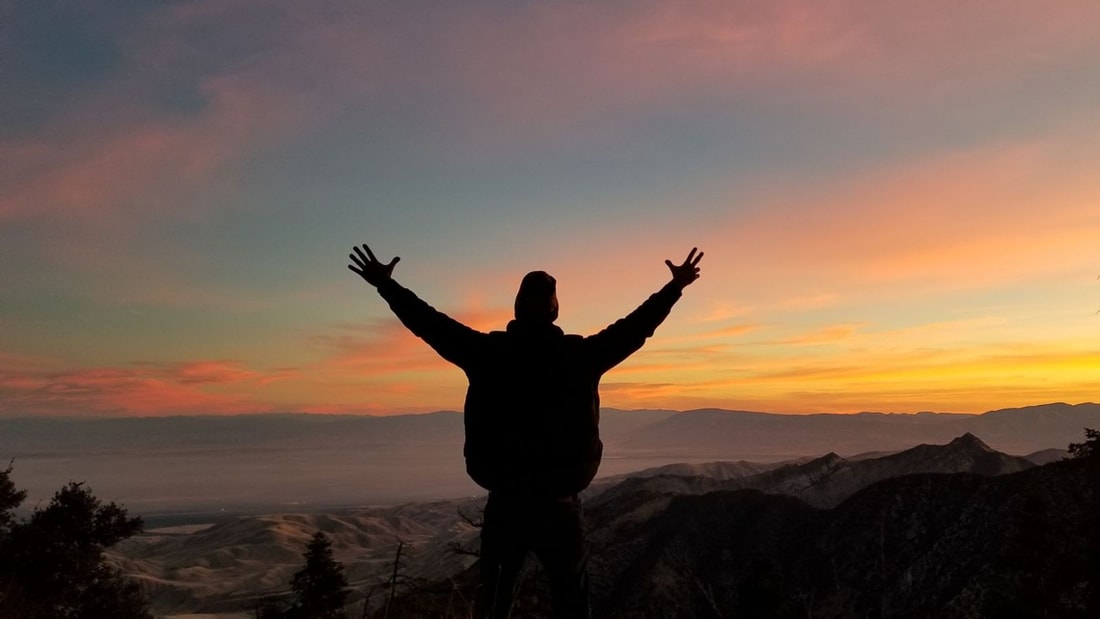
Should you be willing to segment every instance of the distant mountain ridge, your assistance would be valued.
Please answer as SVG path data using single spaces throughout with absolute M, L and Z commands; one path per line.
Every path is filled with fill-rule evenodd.
M 833 453 L 811 460 L 755 470 L 746 463 L 733 467 L 712 466 L 695 469 L 695 475 L 672 474 L 643 471 L 629 477 L 621 483 L 593 497 L 591 503 L 595 505 L 614 500 L 615 495 L 642 491 L 654 494 L 704 494 L 708 492 L 749 489 L 799 498 L 811 506 L 823 508 L 832 507 L 862 489 L 881 480 L 918 473 L 968 473 L 983 476 L 993 476 L 1014 473 L 1032 468 L 1036 465 L 1026 458 L 1004 454 L 994 450 L 972 434 L 967 433 L 943 445 L 920 445 L 895 454 L 849 461 Z M 675 471 L 677 467 L 663 467 L 657 470 Z
M 978 415 L 942 413 L 892 414 L 879 413 L 784 415 L 715 409 L 702 409 L 683 412 L 644 427 L 629 437 L 620 447 L 625 450 L 662 450 L 668 452 L 688 452 L 703 456 L 735 455 L 739 459 L 782 459 L 811 454 L 836 453 L 849 455 L 870 451 L 897 451 L 922 443 L 941 443 L 968 432 L 977 436 L 996 449 L 1007 453 L 1026 454 L 1049 448 L 1063 448 L 1070 442 L 1080 439 L 1083 428 L 1100 426 L 1100 405 L 1093 403 L 1070 404 L 1054 403 L 1045 405 L 996 410 Z
M 74 478 L 86 481 L 98 492 L 143 514 L 195 510 L 283 511 L 295 505 L 319 507 L 403 502 L 469 496 L 483 492 L 465 476 L 462 454 L 463 421 L 461 413 L 447 412 L 382 417 L 293 414 L 107 419 L 0 418 L 0 459 L 16 458 L 14 478 L 31 493 L 27 505 L 48 499 L 57 488 Z M 941 444 L 969 432 L 998 451 L 1020 455 L 1064 447 L 1081 439 L 1083 427 L 1100 428 L 1100 405 L 1059 403 L 973 415 L 942 413 L 781 415 L 711 409 L 685 412 L 602 410 L 601 431 L 605 444 L 601 478 L 662 465 L 700 466 L 711 461 L 752 461 L 756 466 L 833 453 L 851 461 L 858 454 L 898 452 L 922 444 Z
M 1100 426 L 1100 403 L 1052 404 L 995 410 L 976 415 L 953 413 L 852 413 L 780 414 L 719 409 L 699 409 L 686 411 L 601 409 L 601 434 L 609 446 L 624 451 L 636 450 L 703 454 L 739 455 L 743 460 L 760 455 L 785 458 L 833 452 L 847 455 L 876 450 L 896 451 L 922 443 L 939 443 L 970 432 L 998 450 L 1020 454 L 1061 447 L 1079 438 L 1083 426 Z M 382 416 L 282 413 L 113 418 L 0 418 L 0 455 L 62 451 L 194 449 L 249 446 L 280 448 L 325 441 L 329 444 L 382 445 L 438 443 L 461 444 L 463 429 L 461 412 L 439 411 L 431 413 Z

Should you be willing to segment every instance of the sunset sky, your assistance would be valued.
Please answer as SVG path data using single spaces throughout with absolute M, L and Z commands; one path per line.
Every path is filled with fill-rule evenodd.
M 368 241 L 381 258 L 402 257 L 394 277 L 436 307 L 483 331 L 504 327 L 522 274 L 540 268 L 557 277 L 564 330 L 591 334 L 631 310 L 669 279 L 664 259 L 681 260 L 694 245 L 705 251 L 701 274 L 647 347 L 603 378 L 603 404 L 619 408 L 724 408 L 781 412 L 972 412 L 1056 401 L 1095 401 L 1100 368 L 1100 2 L 787 1 L 425 2 L 200 0 L 127 2 L 4 2 L 0 33 L 0 416 L 53 415 L 101 416 L 271 412 L 394 413 L 458 410 L 466 379 L 398 324 L 374 290 L 345 268 L 352 245 Z

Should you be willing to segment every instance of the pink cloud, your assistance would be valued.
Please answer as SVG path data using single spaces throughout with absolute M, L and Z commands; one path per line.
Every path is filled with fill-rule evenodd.
M 1041 71 L 1068 58 L 1086 58 L 1100 50 L 1100 39 L 1090 24 L 1100 20 L 1100 7 L 1087 1 L 999 6 L 942 2 L 914 3 L 904 6 L 858 2 L 712 2 L 634 2 L 625 10 L 611 10 L 600 4 L 541 4 L 503 16 L 484 11 L 448 24 L 435 43 L 451 52 L 445 60 L 477 103 L 469 107 L 472 114 L 482 113 L 497 128 L 496 139 L 552 141 L 581 133 L 594 140 L 588 120 L 599 119 L 605 128 L 637 107 L 682 104 L 686 97 L 703 95 L 715 101 L 744 95 L 765 96 L 793 88 L 823 103 L 869 99 L 880 110 L 925 106 L 932 101 L 953 101 L 975 91 Z
M 349 374 L 372 378 L 409 372 L 442 371 L 453 367 L 441 358 L 425 343 L 410 332 L 396 319 L 385 319 L 358 326 L 351 326 L 351 333 L 315 335 L 308 338 L 309 343 L 322 349 L 327 355 L 321 366 L 328 372 L 335 372 L 345 376 Z
M 946 80 L 955 88 L 973 87 L 971 77 L 986 81 L 1035 69 L 1064 56 L 1100 47 L 1091 24 L 1100 19 L 1100 9 L 1092 2 L 1058 2 L 1000 7 L 939 2 L 911 5 L 907 10 L 856 2 L 732 3 L 717 1 L 699 3 L 642 2 L 620 12 L 589 4 L 536 4 L 519 11 L 472 6 L 460 11 L 396 10 L 339 2 L 324 10 L 304 4 L 277 7 L 253 2 L 201 2 L 168 8 L 127 29 L 121 44 L 127 61 L 121 78 L 88 95 L 53 126 L 51 133 L 7 144 L 0 153 L 8 169 L 0 210 L 3 219 L 51 210 L 80 217 L 171 208 L 162 197 L 182 188 L 210 182 L 228 162 L 320 122 L 333 113 L 367 104 L 372 98 L 404 93 L 440 94 L 437 88 L 469 98 L 454 102 L 467 129 L 457 128 L 456 148 L 475 137 L 488 143 L 527 136 L 542 139 L 578 132 L 586 120 L 641 105 L 667 104 L 689 92 L 717 94 L 753 91 L 789 76 L 802 80 L 822 73 L 837 91 L 850 92 L 853 82 L 897 92 L 898 101 L 924 100 L 933 80 Z M 193 76 L 206 105 L 196 115 L 167 116 L 147 106 L 147 96 L 133 84 L 162 81 L 173 72 Z M 218 51 L 236 38 L 247 42 L 239 56 L 218 61 Z M 214 37 L 207 50 L 198 33 Z M 500 128 L 496 136 L 486 134 L 486 125 Z
M 150 212 L 173 211 L 172 217 L 191 218 L 205 207 L 189 204 L 186 212 L 166 196 L 213 182 L 231 161 L 322 122 L 338 111 L 365 105 L 376 97 L 445 89 L 469 98 L 454 105 L 460 108 L 455 146 L 468 157 L 471 137 L 491 142 L 577 133 L 587 119 L 675 99 L 687 91 L 710 93 L 756 89 L 780 76 L 828 71 L 833 77 L 853 74 L 869 84 L 891 79 L 912 85 L 901 98 L 920 98 L 928 86 L 912 76 L 918 70 L 937 77 L 955 71 L 967 76 L 1028 70 L 1060 54 L 1099 44 L 1085 16 L 1098 11 L 1093 2 L 1055 2 L 1039 10 L 1024 4 L 991 10 L 943 3 L 924 4 L 903 10 L 870 7 L 865 3 L 712 3 L 644 2 L 616 12 L 597 5 L 537 4 L 520 11 L 473 7 L 461 11 L 385 10 L 356 3 L 336 3 L 324 11 L 305 5 L 268 6 L 251 2 L 198 2 L 166 9 L 128 30 L 122 46 L 128 60 L 123 77 L 90 95 L 55 124 L 52 133 L 6 144 L 0 154 L 9 167 L 0 201 L 0 219 L 55 212 L 101 228 L 106 236 L 129 235 Z M 166 116 L 144 106 L 145 96 L 131 85 L 176 71 L 196 71 L 188 65 L 215 67 L 194 78 L 206 103 L 192 116 Z M 251 52 L 218 64 L 215 51 L 232 37 L 242 38 Z M 1008 60 L 995 53 L 966 52 L 987 42 L 990 49 L 1033 50 Z M 207 51 L 197 37 L 199 31 L 215 38 Z M 485 134 L 486 122 L 500 129 L 497 136 Z
M 87 415 L 91 416 L 238 413 L 260 412 L 273 409 L 270 401 L 263 397 L 263 388 L 273 382 L 294 377 L 298 372 L 290 367 L 263 373 L 247 369 L 243 364 L 223 361 L 199 361 L 173 365 L 141 364 L 130 366 L 62 370 L 10 369 L 0 370 L 0 392 L 3 396 L 4 406 L 1 415 Z
M 234 207 L 232 165 L 323 122 L 332 114 L 354 103 L 377 84 L 370 51 L 374 37 L 364 34 L 356 21 L 304 6 L 278 8 L 249 2 L 198 2 L 155 10 L 144 21 L 117 25 L 121 62 L 116 76 L 87 87 L 78 99 L 49 120 L 49 129 L 3 141 L 0 151 L 0 222 L 29 222 L 49 230 L 37 245 L 38 259 L 74 272 L 135 271 L 138 277 L 119 277 L 123 281 L 147 282 L 146 293 L 156 300 L 193 287 L 172 278 L 162 264 L 160 277 L 149 277 L 132 259 L 159 227 L 178 222 L 207 224 L 220 216 L 216 210 Z M 164 108 L 155 89 L 170 85 L 196 92 L 195 109 L 183 111 Z M 186 247 L 158 247 L 161 253 L 187 254 Z
M 131 214 L 129 221 L 109 220 L 124 232 L 154 213 L 179 206 L 164 197 L 208 180 L 222 165 L 261 143 L 294 128 L 292 109 L 276 93 L 255 83 L 228 75 L 206 79 L 202 89 L 210 104 L 193 118 L 152 118 L 132 102 L 112 97 L 85 102 L 88 107 L 103 109 L 103 117 L 89 119 L 85 110 L 56 121 L 59 127 L 55 131 L 3 146 L 0 157 L 18 162 L 10 175 L 12 183 L 0 200 L 0 217 L 11 219 L 56 213 L 78 218 L 80 223 L 99 222 L 121 212 Z M 189 218 L 193 213 L 177 213 L 182 218 Z
M 307 338 L 310 343 L 326 351 L 324 366 L 332 368 L 352 369 L 373 375 L 396 374 L 414 371 L 435 371 L 455 368 L 436 354 L 425 342 L 414 335 L 394 317 L 360 323 L 341 323 L 334 326 L 338 333 L 313 335 Z M 512 315 L 511 310 L 474 308 L 451 312 L 451 317 L 477 331 L 485 332 L 504 329 Z

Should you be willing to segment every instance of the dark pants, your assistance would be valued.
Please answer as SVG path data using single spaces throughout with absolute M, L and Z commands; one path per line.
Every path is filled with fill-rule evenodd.
M 554 616 L 559 619 L 588 619 L 590 615 L 588 603 L 587 546 L 581 503 L 576 495 L 561 498 L 509 495 L 491 492 L 484 513 L 484 522 L 481 534 L 480 586 L 477 613 L 478 619 L 501 619 L 509 616 L 514 598 L 516 581 L 526 555 L 530 550 L 539 559 L 548 578 L 553 602 Z

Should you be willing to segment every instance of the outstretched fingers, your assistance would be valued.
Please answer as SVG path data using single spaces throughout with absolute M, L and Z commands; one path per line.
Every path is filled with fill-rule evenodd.
M 387 281 L 392 279 L 392 274 L 394 267 L 399 261 L 399 257 L 393 257 L 388 264 L 380 261 L 367 244 L 353 246 L 353 253 L 348 254 L 352 264 L 347 265 L 349 269 L 359 275 L 370 284 L 378 286 Z
M 691 250 L 683 263 L 678 267 L 681 268 L 697 267 L 699 263 L 704 255 L 704 252 L 699 252 L 697 247 Z M 665 263 L 670 269 L 677 268 L 671 261 L 666 259 Z
M 685 287 L 699 278 L 700 272 L 699 263 L 703 256 L 703 252 L 699 252 L 697 247 L 691 250 L 682 264 L 676 265 L 670 260 L 665 260 L 666 266 L 670 269 L 674 282 L 678 283 L 681 287 Z
M 366 263 L 358 256 L 354 254 L 349 254 L 349 258 L 355 264 L 349 264 L 348 267 L 354 271 L 361 273 L 364 268 L 366 267 Z
M 684 262 L 684 266 L 689 266 L 693 267 L 697 266 L 704 254 L 703 252 L 698 252 L 698 247 L 693 247 L 689 254 Z
M 349 257 L 354 261 L 361 266 L 364 266 L 374 258 L 372 254 L 369 259 L 358 246 L 353 247 L 355 254 L 349 254 Z M 363 245 L 364 249 L 367 245 Z M 367 251 L 369 252 L 369 248 Z

